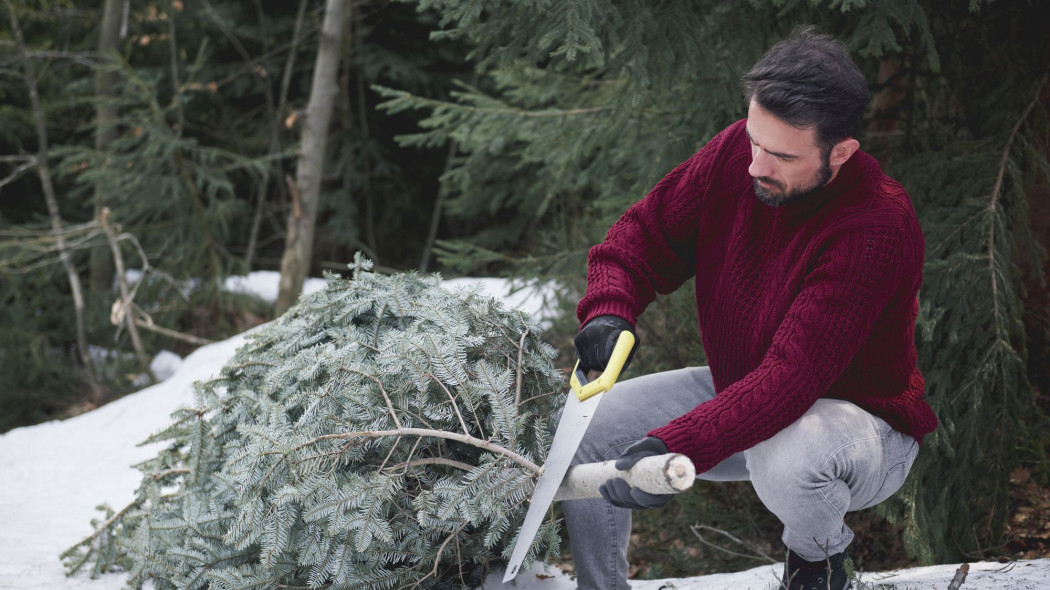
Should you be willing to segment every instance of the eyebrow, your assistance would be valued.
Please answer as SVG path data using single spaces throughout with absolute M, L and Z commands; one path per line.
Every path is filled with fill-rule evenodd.
M 793 154 L 785 153 L 766 150 L 769 154 L 773 156 L 778 158 L 790 160 L 796 159 L 800 156 Z M 751 135 L 749 130 L 745 124 L 745 132 L 749 140 L 753 144 L 758 145 Z

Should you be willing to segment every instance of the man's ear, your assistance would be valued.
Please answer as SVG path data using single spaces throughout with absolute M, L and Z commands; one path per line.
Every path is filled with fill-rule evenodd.
M 829 156 L 829 165 L 833 167 L 838 167 L 845 163 L 859 148 L 859 143 L 855 138 L 849 137 L 839 142 L 833 147 Z

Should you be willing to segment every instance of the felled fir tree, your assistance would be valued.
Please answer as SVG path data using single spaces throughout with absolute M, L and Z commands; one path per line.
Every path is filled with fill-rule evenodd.
M 553 365 L 554 349 L 539 339 L 539 327 L 526 313 L 504 309 L 500 302 L 471 291 L 453 293 L 438 287 L 439 278 L 407 274 L 384 276 L 370 272 L 371 262 L 358 256 L 349 279 L 330 277 L 324 290 L 304 298 L 280 319 L 254 331 L 216 379 L 196 385 L 197 405 L 174 412 L 172 425 L 148 440 L 169 442 L 167 448 L 139 466 L 144 476 L 133 503 L 99 526 L 96 533 L 64 554 L 71 571 L 93 562 L 96 572 L 126 567 L 133 588 L 150 579 L 157 588 L 415 587 L 419 588 L 476 586 L 493 561 L 508 556 L 550 439 L 545 420 L 550 402 L 560 402 L 561 378 Z M 529 557 L 550 560 L 558 551 L 558 523 L 547 521 Z

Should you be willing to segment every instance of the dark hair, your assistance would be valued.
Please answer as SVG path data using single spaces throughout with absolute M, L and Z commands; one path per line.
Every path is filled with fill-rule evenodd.
M 867 82 L 857 65 L 853 62 L 844 44 L 827 35 L 820 34 L 813 25 L 804 25 L 796 28 L 789 37 L 772 46 L 743 78 L 745 99 L 747 105 L 753 100 L 765 110 L 790 125 L 801 128 L 816 126 L 818 144 L 826 151 L 839 141 L 856 135 L 869 98 Z

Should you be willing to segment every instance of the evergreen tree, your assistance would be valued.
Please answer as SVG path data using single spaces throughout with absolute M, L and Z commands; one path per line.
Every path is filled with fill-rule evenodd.
M 274 313 L 220 289 L 227 274 L 278 268 L 292 200 L 287 178 L 294 177 L 297 145 L 323 13 L 316 1 L 234 0 L 107 2 L 68 0 L 29 3 L 13 0 L 29 51 L 38 69 L 40 103 L 49 134 L 54 193 L 65 222 L 80 232 L 70 239 L 75 272 L 96 288 L 85 293 L 86 340 L 90 346 L 116 349 L 111 358 L 134 348 L 127 331 L 110 323 L 110 308 L 117 296 L 111 263 L 112 254 L 97 224 L 102 205 L 109 207 L 129 269 L 145 271 L 145 278 L 133 290 L 137 309 L 148 312 L 156 325 L 205 338 L 223 338 Z M 408 268 L 419 262 L 446 153 L 398 148 L 392 135 L 415 126 L 415 117 L 377 113 L 371 83 L 395 84 L 423 96 L 445 96 L 451 79 L 462 75 L 461 52 L 454 43 L 437 47 L 425 40 L 436 18 L 399 2 L 355 2 L 339 46 L 344 51 L 330 133 L 334 139 L 326 150 L 315 254 L 308 264 L 313 275 L 363 249 L 388 268 Z M 29 386 L 46 392 L 76 389 L 77 385 L 57 382 L 56 366 L 68 366 L 83 377 L 75 322 L 64 319 L 75 306 L 67 290 L 39 289 L 41 266 L 59 261 L 41 250 L 40 232 L 49 231 L 48 212 L 30 155 L 39 149 L 34 118 L 24 82 L 11 76 L 20 62 L 10 27 L 0 27 L 0 58 L 14 66 L 0 71 L 0 238 L 0 298 L 11 321 L 0 325 L 2 357 L 16 369 L 0 394 L 0 431 L 24 423 L 18 416 L 64 415 L 61 406 L 41 402 L 41 408 L 25 408 Z M 102 403 L 131 389 L 127 371 L 108 362 L 99 372 L 103 382 L 90 403 Z M 192 343 L 146 333 L 143 344 L 147 354 L 162 348 L 188 353 Z M 13 295 L 31 287 L 52 298 L 45 302 Z M 7 7 L 0 4 L 1 21 L 10 21 Z M 13 347 L 27 339 L 38 345 Z
M 144 476 L 133 503 L 107 519 L 96 533 L 65 554 L 73 571 L 93 559 L 96 573 L 121 565 L 129 569 L 134 588 L 151 579 L 157 588 L 402 587 L 474 587 L 492 562 L 508 555 L 550 440 L 546 418 L 550 404 L 563 402 L 561 377 L 552 364 L 554 349 L 536 337 L 541 328 L 529 317 L 475 291 L 448 292 L 438 286 L 439 278 L 407 274 L 384 276 L 370 272 L 371 262 L 358 256 L 349 279 L 330 277 L 325 290 L 305 297 L 277 321 L 255 330 L 215 380 L 196 385 L 197 404 L 175 412 L 171 426 L 149 439 L 169 446 L 140 466 Z M 558 553 L 558 525 L 548 520 L 533 547 L 531 558 L 550 560 Z

